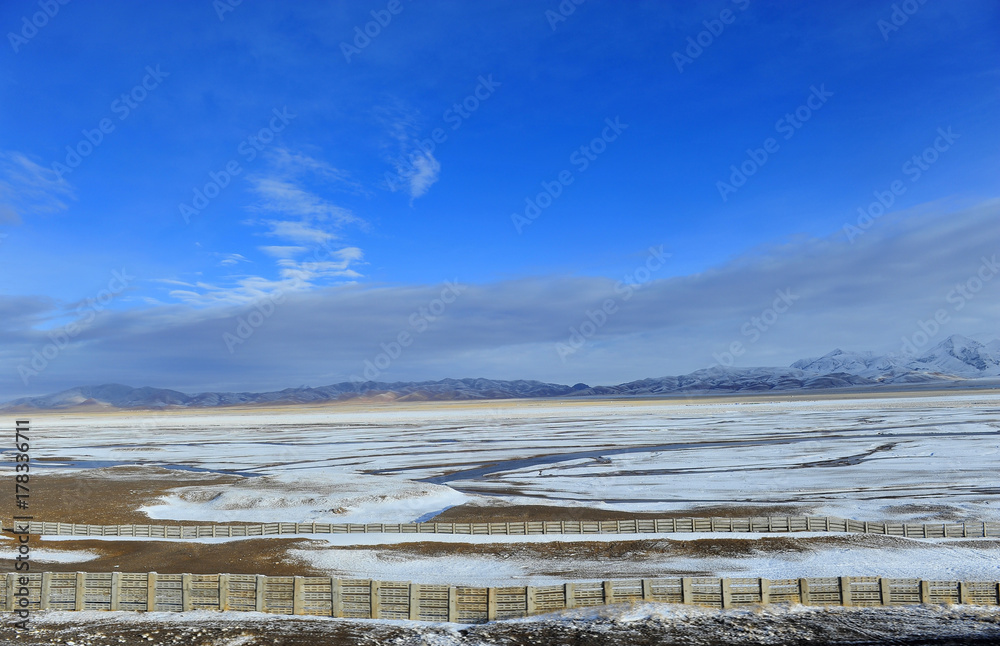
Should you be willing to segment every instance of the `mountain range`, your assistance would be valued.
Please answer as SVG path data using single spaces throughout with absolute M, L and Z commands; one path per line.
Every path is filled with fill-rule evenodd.
M 15 411 L 93 408 L 148 409 L 216 407 L 233 405 L 319 403 L 359 399 L 377 401 L 474 400 L 520 398 L 610 396 L 649 396 L 679 394 L 711 394 L 773 392 L 789 393 L 806 390 L 853 389 L 953 384 L 995 386 L 1000 384 L 1000 339 L 985 344 L 954 334 L 918 356 L 898 354 L 877 355 L 870 352 L 848 352 L 838 349 L 820 357 L 800 360 L 787 367 L 731 368 L 716 366 L 684 375 L 645 379 L 612 386 L 564 385 L 525 380 L 504 381 L 478 378 L 417 382 L 346 382 L 319 387 L 300 387 L 268 392 L 207 392 L 191 395 L 174 390 L 147 387 L 137 388 L 116 384 L 77 387 L 49 395 L 16 399 L 0 406 L 0 410 Z

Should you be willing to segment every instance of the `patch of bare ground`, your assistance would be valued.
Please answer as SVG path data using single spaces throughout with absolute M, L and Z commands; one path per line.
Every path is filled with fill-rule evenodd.
M 324 576 L 325 572 L 288 558 L 288 550 L 311 546 L 312 541 L 303 538 L 293 539 L 244 539 L 220 543 L 201 543 L 174 541 L 115 541 L 93 540 L 47 541 L 34 543 L 34 547 L 51 551 L 58 550 L 86 551 L 98 554 L 97 558 L 85 562 L 61 563 L 38 561 L 33 566 L 33 571 L 72 572 L 80 571 L 95 572 L 141 572 L 209 574 L 223 573 L 244 574 Z
M 790 537 L 765 537 L 758 539 L 713 538 L 689 540 L 659 539 L 579 542 L 525 543 L 466 543 L 424 542 L 402 543 L 379 548 L 391 550 L 393 554 L 427 557 L 443 557 L 461 555 L 489 556 L 504 559 L 514 557 L 524 560 L 567 560 L 591 561 L 603 559 L 616 560 L 639 560 L 662 555 L 681 557 L 747 557 L 763 554 L 786 554 L 792 552 L 803 552 L 829 545 L 845 545 L 853 542 L 850 536 L 831 536 L 794 539 Z M 371 550 L 373 546 L 345 546 L 337 549 Z
M 157 467 L 111 467 L 68 473 L 32 472 L 31 513 L 35 519 L 52 522 L 95 524 L 150 524 L 155 522 L 138 509 L 143 506 L 153 504 L 176 487 L 233 483 L 245 480 L 242 476 L 188 472 Z M 195 525 L 206 523 L 179 521 L 157 521 L 164 524 Z
M 914 515 L 912 522 L 960 522 L 969 519 L 959 510 L 946 505 L 910 503 L 888 507 L 887 511 L 894 515 Z
M 464 504 L 448 508 L 426 522 L 510 522 L 571 520 L 576 521 L 621 520 L 636 518 L 686 518 L 690 517 L 707 518 L 739 518 L 773 516 L 799 516 L 808 514 L 810 510 L 798 507 L 777 505 L 762 506 L 741 505 L 700 507 L 678 511 L 628 512 L 581 507 L 546 505 L 487 505 Z

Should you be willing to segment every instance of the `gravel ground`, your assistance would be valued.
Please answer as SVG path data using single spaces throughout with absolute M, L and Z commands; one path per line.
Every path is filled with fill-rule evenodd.
M 846 644 L 971 645 L 1000 644 L 1000 608 L 955 607 L 845 608 L 820 609 L 798 606 L 722 612 L 653 604 L 633 608 L 621 607 L 592 612 L 576 611 L 524 620 L 469 626 L 313 618 L 283 618 L 251 613 L 156 613 L 145 615 L 129 613 L 36 613 L 27 632 L 11 628 L 9 618 L 0 631 L 0 644 L 89 646 L 122 645 L 288 646 L 347 645 L 427 646 L 544 645 L 603 646 L 762 644 L 776 645 L 821 644 Z

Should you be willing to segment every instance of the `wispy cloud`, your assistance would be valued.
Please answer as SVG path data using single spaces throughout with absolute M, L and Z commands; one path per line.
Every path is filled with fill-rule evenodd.
M 392 108 L 384 108 L 378 112 L 380 120 L 398 146 L 398 152 L 388 158 L 395 172 L 387 175 L 385 187 L 394 192 L 403 190 L 410 196 L 411 202 L 427 193 L 431 186 L 438 181 L 441 168 L 440 163 L 434 156 L 432 151 L 420 146 L 419 118 L 417 114 L 404 108 L 397 106 Z
M 69 208 L 65 200 L 75 198 L 73 187 L 53 170 L 40 166 L 22 153 L 15 151 L 0 151 L 0 224 L 17 224 L 21 222 L 24 215 L 58 212 Z
M 408 183 L 409 193 L 412 200 L 423 196 L 438 179 L 441 166 L 432 154 L 423 152 L 413 160 L 412 168 L 399 171 Z
M 258 228 L 258 235 L 274 239 L 278 244 L 257 246 L 258 250 L 275 260 L 276 276 L 269 277 L 253 274 L 231 275 L 215 281 L 180 282 L 170 293 L 171 297 L 195 306 L 246 304 L 276 292 L 305 291 L 319 287 L 355 281 L 363 276 L 352 266 L 364 258 L 361 249 L 340 243 L 344 226 L 365 224 L 351 210 L 336 203 L 327 196 L 333 193 L 364 194 L 363 190 L 347 173 L 311 156 L 279 148 L 268 157 L 266 171 L 246 177 L 255 201 L 246 208 L 258 216 L 244 221 L 246 225 Z M 222 266 L 235 266 L 248 260 L 242 253 L 223 254 Z
M 235 253 L 230 254 L 219 254 L 223 257 L 219 262 L 219 266 L 231 266 L 236 265 L 242 262 L 249 262 L 251 261 L 241 254 Z

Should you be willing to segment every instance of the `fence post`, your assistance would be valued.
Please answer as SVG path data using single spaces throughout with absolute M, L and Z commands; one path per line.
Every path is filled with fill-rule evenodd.
M 644 601 L 652 601 L 653 599 L 652 581 L 648 579 L 642 579 L 641 583 L 642 585 L 642 597 Z
M 51 590 L 51 572 L 42 572 L 41 579 L 40 609 L 44 610 L 49 608 L 49 602 Z
M 408 618 L 411 620 L 419 620 L 420 606 L 420 584 L 410 583 L 409 586 L 409 595 Z
M 799 578 L 800 588 L 800 603 L 803 605 L 811 605 L 810 593 L 808 579 L 806 578 Z
M 759 579 L 760 590 L 761 604 L 766 605 L 770 603 L 770 580 L 765 578 Z
M 331 578 L 331 616 L 337 618 L 343 617 L 343 607 L 342 586 L 340 578 Z
M 256 575 L 255 596 L 255 611 L 260 612 L 265 612 L 265 596 L 266 582 L 267 578 L 266 575 Z
M 846 607 L 848 606 L 852 606 L 851 583 L 850 577 L 842 576 L 839 578 L 839 582 L 841 601 L 841 605 Z
M 121 589 L 121 572 L 113 572 L 111 576 L 110 603 L 110 610 L 117 611 L 119 608 Z
M 693 582 L 691 577 L 682 577 L 681 582 L 681 588 L 682 604 L 690 605 L 694 603 L 693 598 Z
M 303 614 L 304 590 L 304 583 L 301 576 L 294 576 L 293 579 L 292 612 L 293 615 L 299 615 Z
M 227 611 L 229 608 L 229 594 L 230 574 L 220 574 L 218 583 L 219 585 L 219 611 Z
M 448 591 L 448 622 L 457 622 L 458 618 L 457 599 L 457 588 L 454 586 L 449 586 Z
M 528 616 L 533 615 L 536 611 L 536 591 L 534 586 L 526 586 L 525 590 L 526 592 L 526 615 Z
M 14 595 L 16 574 L 13 572 L 8 572 L 6 578 L 6 610 L 11 611 L 14 609 Z
M 189 611 L 193 609 L 192 600 L 192 575 L 186 573 L 182 575 L 182 585 L 181 589 L 182 593 L 182 607 L 183 611 Z
M 564 584 L 564 604 L 565 608 L 570 609 L 575 608 L 576 604 L 575 593 L 575 584 L 568 582 Z
M 970 604 L 971 602 L 968 583 L 964 581 L 959 581 L 959 604 Z
M 931 602 L 930 588 L 929 581 L 921 580 L 920 583 L 920 602 L 923 604 L 927 604 Z
M 370 582 L 370 618 L 377 619 L 381 617 L 380 596 L 381 582 L 372 580 Z
M 487 621 L 495 621 L 497 614 L 497 590 L 493 587 L 487 588 Z
M 147 573 L 147 588 L 146 611 L 149 612 L 154 612 L 156 605 L 156 594 L 157 572 Z M 78 573 L 77 585 L 79 591 L 82 587 L 82 579 L 79 575 L 85 573 Z
M 613 581 L 603 581 L 603 588 L 604 604 L 609 605 L 614 603 L 614 596 Z
M 879 582 L 881 605 L 886 606 L 891 605 L 891 591 L 889 579 L 880 577 Z
M 85 598 L 86 572 L 76 572 L 75 589 L 75 600 L 74 608 L 76 611 L 80 611 L 84 610 Z
M 721 603 L 723 610 L 732 606 L 731 591 L 731 584 L 729 578 L 724 578 L 720 580 L 721 586 Z

